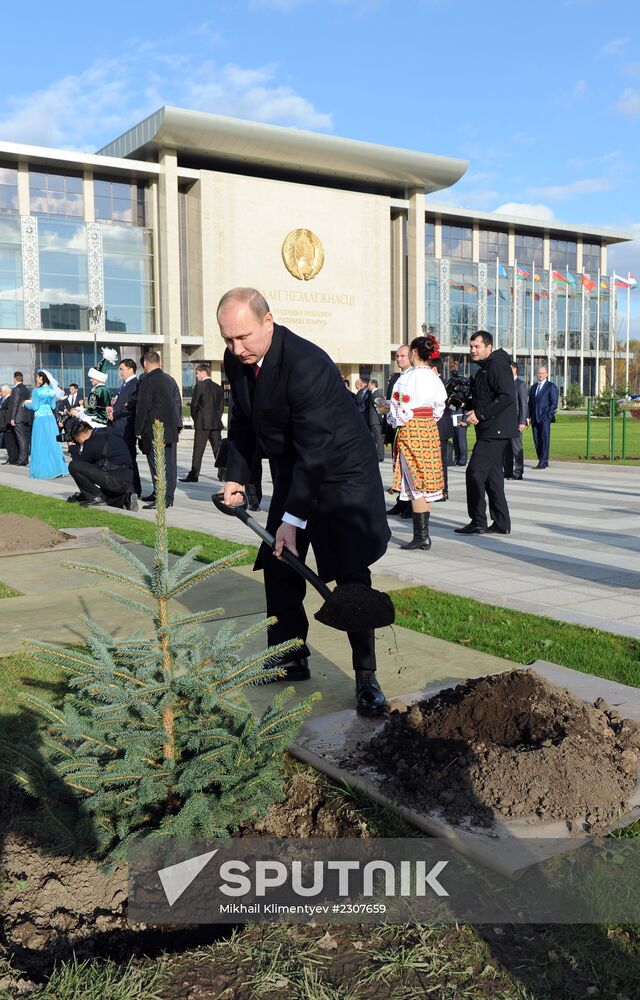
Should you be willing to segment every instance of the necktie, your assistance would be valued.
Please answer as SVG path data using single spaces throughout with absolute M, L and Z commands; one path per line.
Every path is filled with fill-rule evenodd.
M 253 372 L 255 380 L 256 379 L 257 379 L 260 373 L 260 367 L 257 363 L 252 365 Z
M 126 382 L 124 381 L 122 381 L 119 387 L 119 390 L 117 391 L 121 392 L 124 388 L 126 384 Z

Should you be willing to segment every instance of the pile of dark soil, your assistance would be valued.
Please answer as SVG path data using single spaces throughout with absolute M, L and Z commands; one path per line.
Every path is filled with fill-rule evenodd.
M 448 821 L 490 827 L 495 820 L 528 817 L 538 821 L 565 820 L 571 832 L 601 832 L 614 818 L 628 810 L 628 801 L 637 784 L 640 747 L 640 724 L 621 717 L 601 699 L 591 706 L 530 670 L 518 670 L 464 682 L 410 707 L 394 709 L 382 730 L 367 745 L 360 744 L 347 763 L 350 768 L 363 764 L 384 777 L 385 791 L 418 812 L 439 811 Z
M 29 550 L 51 548 L 70 540 L 71 536 L 51 527 L 38 519 L 14 514 L 0 514 L 0 554 L 4 554 Z
M 226 931 L 218 927 L 152 929 L 128 924 L 126 918 L 127 888 L 127 868 L 122 866 L 106 877 L 92 858 L 54 853 L 14 827 L 28 828 L 33 811 L 33 803 L 19 792 L 3 788 L 3 809 L 0 815 L 0 960 L 9 959 L 29 979 L 38 980 L 49 973 L 54 964 L 75 954 L 80 959 L 95 956 L 109 957 L 119 961 L 165 948 L 181 950 L 214 940 Z M 362 837 L 371 835 L 361 817 L 334 797 L 325 780 L 295 769 L 286 778 L 286 799 L 273 805 L 260 823 L 243 829 L 237 836 L 316 837 Z M 0 973 L 0 990 L 4 984 Z

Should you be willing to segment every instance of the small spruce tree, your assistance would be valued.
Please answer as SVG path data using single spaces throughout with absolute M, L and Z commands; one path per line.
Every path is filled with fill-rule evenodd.
M 221 609 L 171 616 L 169 602 L 229 566 L 242 552 L 195 570 L 190 565 L 198 550 L 192 549 L 170 566 L 165 512 L 166 480 L 162 423 L 155 422 L 154 441 L 158 474 L 156 485 L 157 507 L 153 565 L 149 569 L 130 551 L 108 536 L 105 543 L 133 566 L 135 577 L 95 565 L 72 563 L 67 565 L 131 588 L 136 598 L 109 591 L 108 596 L 153 622 L 153 637 L 138 631 L 130 639 L 115 638 L 88 616 L 85 620 L 89 633 L 86 652 L 30 641 L 40 659 L 62 669 L 68 678 L 68 688 L 61 709 L 34 695 L 27 695 L 28 706 L 38 716 L 43 741 L 41 747 L 5 745 L 2 750 L 14 760 L 10 769 L 0 763 L 41 805 L 40 827 L 61 846 L 91 845 L 108 869 L 125 856 L 130 844 L 143 837 L 211 837 L 227 835 L 245 821 L 261 816 L 281 792 L 281 758 L 319 694 L 314 694 L 287 709 L 293 688 L 278 693 L 259 719 L 244 699 L 243 690 L 282 672 L 271 664 L 283 653 L 300 645 L 298 639 L 249 656 L 241 652 L 247 641 L 269 623 L 263 622 L 238 632 L 227 622 L 211 637 L 202 626 L 224 613 Z M 150 607 L 139 598 L 152 599 Z
M 578 382 L 572 382 L 568 388 L 565 401 L 567 409 L 581 409 L 584 405 L 585 399 L 580 386 Z

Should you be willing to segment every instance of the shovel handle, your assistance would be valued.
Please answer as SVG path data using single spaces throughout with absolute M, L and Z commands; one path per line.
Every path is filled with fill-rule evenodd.
M 226 514 L 237 517 L 256 534 L 273 550 L 275 543 L 275 538 L 254 518 L 247 512 L 246 497 L 243 502 L 237 505 L 231 505 L 224 503 L 222 493 L 212 495 L 211 499 L 217 509 Z M 326 601 L 331 595 L 331 590 L 311 569 L 287 548 L 283 546 L 282 555 L 282 560 L 314 587 Z

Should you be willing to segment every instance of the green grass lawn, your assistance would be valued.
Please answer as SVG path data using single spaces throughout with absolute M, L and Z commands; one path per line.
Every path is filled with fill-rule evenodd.
M 36 495 L 28 492 L 0 485 L 0 513 L 13 513 L 37 518 L 55 528 L 94 527 L 106 526 L 124 537 L 154 547 L 154 523 L 115 513 L 108 509 L 86 509 L 77 504 L 70 504 L 65 501 Z M 244 565 L 253 563 L 257 550 L 255 546 L 247 545 L 241 546 L 206 533 L 178 528 L 169 526 L 169 550 L 179 556 L 195 546 L 200 546 L 199 561 L 212 562 L 241 549 L 247 554 L 235 564 Z
M 586 414 L 580 413 L 562 412 L 557 415 L 557 420 L 551 427 L 550 459 L 583 460 L 586 454 L 586 443 L 587 421 Z M 609 418 L 592 418 L 590 454 L 593 459 L 608 460 L 610 452 L 609 437 Z M 640 465 L 640 421 L 626 415 L 626 459 L 624 464 Z M 618 459 L 621 454 L 622 434 L 622 415 L 615 418 L 614 443 L 615 454 Z M 523 434 L 525 459 L 536 459 L 531 429 L 527 429 Z

